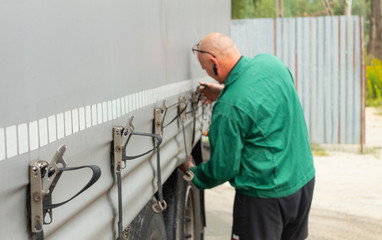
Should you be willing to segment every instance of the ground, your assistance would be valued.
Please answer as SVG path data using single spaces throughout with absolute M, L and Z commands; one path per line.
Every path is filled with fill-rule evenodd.
M 366 108 L 366 141 L 363 149 L 364 153 L 360 154 L 360 145 L 320 145 L 328 156 L 314 156 L 316 170 L 316 183 L 309 223 L 309 235 L 308 240 L 372 240 L 382 239 L 382 117 L 381 112 L 373 108 Z M 206 205 L 207 217 L 206 240 L 217 240 L 230 239 L 232 220 L 232 212 L 234 189 L 227 183 L 216 188 L 206 191 Z

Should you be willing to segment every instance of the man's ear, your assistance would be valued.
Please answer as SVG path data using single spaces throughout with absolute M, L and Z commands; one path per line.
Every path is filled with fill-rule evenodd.
M 212 58 L 210 59 L 212 63 L 212 68 L 215 75 L 218 76 L 218 73 L 217 62 L 215 58 Z
M 215 63 L 213 63 L 212 67 L 215 75 L 217 76 L 218 75 L 217 68 Z

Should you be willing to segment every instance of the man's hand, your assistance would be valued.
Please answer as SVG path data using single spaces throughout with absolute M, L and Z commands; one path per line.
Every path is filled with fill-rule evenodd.
M 200 82 L 201 87 L 200 85 L 199 91 L 201 92 L 202 99 L 204 98 L 205 98 L 205 100 L 201 102 L 207 104 L 216 101 L 220 94 L 220 93 L 224 87 L 224 85 L 216 83 L 208 83 Z
M 195 164 L 193 162 L 191 154 L 188 159 L 188 164 L 187 166 L 187 162 L 184 163 L 180 166 L 179 167 L 185 174 L 188 170 L 189 172 L 189 169 L 195 166 Z

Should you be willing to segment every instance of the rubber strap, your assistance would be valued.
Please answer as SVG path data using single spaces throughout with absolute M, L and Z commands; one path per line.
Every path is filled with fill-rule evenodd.
M 159 149 L 159 147 L 162 142 L 162 137 L 160 135 L 148 133 L 138 132 L 132 132 L 131 135 L 135 135 L 151 137 L 157 139 L 157 145 L 152 149 L 144 153 L 138 155 L 132 156 L 128 156 L 124 154 L 125 152 L 124 150 L 123 152 L 122 160 L 133 160 L 137 158 L 141 157 L 155 150 L 155 149 Z
M 118 224 L 118 240 L 122 240 L 122 226 L 123 222 L 122 211 L 122 187 L 121 176 L 121 172 L 119 171 L 116 173 L 117 177 L 118 195 L 118 213 L 119 217 Z
M 44 240 L 44 232 L 42 231 L 38 232 L 37 232 L 32 235 L 34 236 L 33 240 Z
M 183 177 L 185 180 L 189 182 L 192 181 L 192 180 L 194 176 L 193 172 L 191 171 L 190 170 L 188 156 L 187 146 L 186 141 L 185 130 L 183 122 L 181 125 L 182 125 L 182 129 L 184 142 L 185 153 L 186 157 L 185 157 L 186 159 L 187 171 L 185 175 Z
M 187 107 L 187 102 L 183 103 L 185 104 L 185 108 L 176 115 L 170 122 L 163 126 L 162 127 L 163 129 L 168 126 L 180 117 L 182 113 L 186 111 Z
M 59 203 L 53 204 L 47 204 L 43 206 L 43 208 L 44 210 L 51 209 L 55 208 L 67 203 L 72 200 L 90 187 L 100 178 L 101 174 L 101 170 L 98 166 L 94 165 L 84 165 L 86 166 L 74 167 L 69 167 L 61 168 L 57 169 L 61 172 L 70 171 L 81 169 L 84 168 L 90 168 L 92 171 L 92 176 L 88 183 L 76 194 L 74 196 L 67 200 Z

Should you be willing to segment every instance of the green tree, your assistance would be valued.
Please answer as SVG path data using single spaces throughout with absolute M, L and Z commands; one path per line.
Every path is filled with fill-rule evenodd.
M 231 15 L 232 19 L 238 19 L 255 18 L 256 16 L 254 15 L 256 2 L 260 1 L 258 0 L 231 0 Z
M 258 0 L 256 4 L 255 3 L 254 16 L 257 18 L 271 18 L 275 17 L 275 0 Z
M 346 0 L 283 0 L 283 16 L 286 17 L 315 16 L 322 16 L 327 15 L 327 11 L 324 6 L 324 3 L 327 2 L 326 7 L 329 7 L 331 12 L 335 15 L 344 15 Z M 275 8 L 276 0 L 232 0 L 232 19 L 255 18 L 273 18 L 276 16 L 276 12 Z M 362 15 L 366 19 L 370 10 L 370 0 L 352 0 L 352 5 L 351 7 L 352 15 Z
M 382 62 L 376 58 L 375 58 L 371 61 L 370 65 L 366 66 L 366 78 L 367 82 L 366 97 L 366 104 L 369 106 L 382 106 L 382 98 L 381 94 L 382 88 Z

